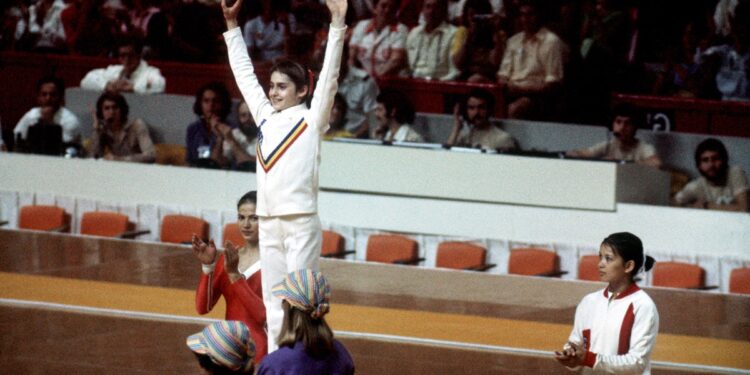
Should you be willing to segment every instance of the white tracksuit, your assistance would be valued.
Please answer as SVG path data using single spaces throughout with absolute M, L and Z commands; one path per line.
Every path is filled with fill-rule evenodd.
M 587 346 L 588 354 L 584 362 L 584 373 L 591 374 L 650 374 L 651 356 L 658 332 L 659 316 L 655 304 L 646 293 L 633 284 L 629 289 L 612 299 L 606 288 L 585 296 L 579 304 L 576 311 L 574 327 L 568 341 Z
M 302 268 L 317 269 L 322 239 L 320 222 L 317 215 L 317 201 L 321 138 L 328 128 L 328 120 L 338 85 L 338 75 L 346 27 L 338 28 L 330 27 L 324 63 L 314 91 L 310 108 L 302 104 L 277 112 L 272 106 L 255 75 L 240 28 L 235 28 L 223 33 L 228 49 L 229 61 L 238 86 L 259 128 L 257 151 L 257 184 L 258 198 L 256 212 L 259 217 L 259 239 L 262 273 L 263 296 L 267 314 L 269 353 L 277 349 L 276 340 L 280 331 L 283 317 L 280 299 L 271 296 L 270 289 L 283 280 L 288 273 Z

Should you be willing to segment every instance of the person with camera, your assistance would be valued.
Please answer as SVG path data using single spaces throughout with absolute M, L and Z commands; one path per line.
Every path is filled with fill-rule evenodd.
M 150 163 L 155 160 L 155 147 L 150 137 L 147 125 L 140 119 L 128 120 L 129 107 L 124 97 L 120 94 L 105 92 L 97 100 L 93 121 L 93 132 L 90 145 L 91 153 L 94 157 L 108 160 Z
M 480 89 L 473 89 L 466 96 L 465 102 L 456 104 L 454 108 L 454 126 L 447 142 L 447 146 L 474 147 L 484 149 L 507 151 L 516 150 L 516 143 L 512 136 L 493 124 L 489 119 L 494 107 L 494 99 L 491 93 Z

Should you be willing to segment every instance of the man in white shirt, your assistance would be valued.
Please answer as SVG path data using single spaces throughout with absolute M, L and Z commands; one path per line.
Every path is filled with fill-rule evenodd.
M 462 109 L 460 104 L 457 104 L 454 110 L 454 126 L 446 144 L 450 146 L 473 147 L 484 149 L 507 151 L 516 149 L 516 143 L 512 136 L 493 124 L 489 119 L 494 107 L 494 99 L 491 93 L 480 89 L 473 89 L 466 96 L 466 100 Z
M 79 120 L 74 113 L 61 105 L 64 103 L 64 91 L 65 87 L 62 79 L 55 77 L 43 77 L 38 81 L 36 86 L 38 94 L 37 99 L 38 106 L 31 109 L 21 118 L 14 129 L 14 137 L 19 138 L 23 141 L 27 140 L 27 136 L 30 128 L 36 126 L 60 126 L 62 129 L 62 142 L 67 143 L 79 143 L 81 133 Z
M 87 73 L 80 83 L 81 87 L 88 90 L 107 91 L 118 93 L 127 92 L 134 92 L 140 94 L 164 93 L 166 83 L 158 68 L 150 66 L 141 58 L 142 46 L 135 38 L 125 38 L 120 41 L 118 48 L 118 58 L 121 64 L 95 69 Z
M 66 6 L 62 0 L 40 0 L 28 8 L 28 18 L 22 18 L 16 26 L 16 34 L 15 36 L 17 40 L 24 39 L 34 49 L 39 51 L 54 52 L 62 52 L 66 50 L 66 37 L 61 18 L 61 12 Z
M 728 153 L 723 143 L 717 139 L 710 138 L 701 142 L 696 148 L 695 157 L 696 167 L 702 176 L 688 183 L 674 198 L 674 204 L 681 206 L 718 210 L 746 212 L 750 210 L 749 200 L 750 189 L 745 171 L 738 166 L 729 166 Z

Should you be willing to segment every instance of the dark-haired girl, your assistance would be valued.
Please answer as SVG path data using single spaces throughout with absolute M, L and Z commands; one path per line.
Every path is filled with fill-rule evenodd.
M 193 253 L 201 262 L 203 272 L 196 293 L 196 309 L 199 314 L 206 314 L 212 310 L 221 296 L 225 296 L 226 308 L 225 319 L 242 321 L 249 328 L 252 338 L 256 345 L 255 362 L 260 363 L 267 351 L 267 336 L 265 330 L 266 317 L 262 293 L 258 238 L 258 219 L 256 215 L 256 191 L 250 191 L 241 197 L 237 205 L 239 229 L 245 242 L 238 247 L 227 240 L 223 254 L 219 254 L 212 239 L 206 244 L 194 234 L 192 242 Z
M 604 289 L 585 296 L 577 307 L 573 331 L 561 352 L 555 352 L 555 358 L 562 364 L 570 368 L 584 367 L 584 373 L 603 374 L 650 374 L 651 354 L 653 350 L 658 330 L 659 320 L 658 312 L 652 299 L 636 285 L 634 279 L 642 267 L 647 272 L 654 264 L 653 258 L 644 255 L 641 240 L 629 232 L 613 233 L 602 241 L 599 253 L 599 268 L 601 280 L 607 282 L 608 286 Z
M 258 195 L 257 213 L 259 217 L 261 262 L 263 273 L 263 294 L 267 312 L 269 337 L 277 337 L 281 327 L 283 312 L 280 299 L 271 296 L 270 287 L 282 281 L 289 272 L 304 268 L 317 269 L 322 239 L 320 222 L 317 213 L 317 196 L 321 138 L 328 128 L 328 121 L 338 85 L 338 75 L 346 29 L 344 20 L 347 8 L 347 0 L 325 0 L 332 17 L 323 65 L 308 108 L 307 99 L 313 89 L 311 72 L 294 61 L 282 61 L 272 67 L 267 97 L 257 78 L 236 18 L 244 1 L 239 0 L 229 8 L 224 0 L 222 7 L 228 30 L 224 35 L 228 51 L 230 64 L 238 86 L 258 126 L 257 159 L 256 176 Z M 277 344 L 269 339 L 269 352 L 275 350 Z

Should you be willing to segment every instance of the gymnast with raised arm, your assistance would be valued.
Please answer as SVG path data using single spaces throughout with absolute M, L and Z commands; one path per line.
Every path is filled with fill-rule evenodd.
M 222 0 L 222 7 L 228 30 L 224 34 L 231 68 L 238 86 L 258 126 L 257 159 L 256 175 L 258 196 L 256 211 L 259 218 L 262 279 L 263 296 L 267 313 L 269 353 L 275 351 L 283 317 L 281 299 L 271 296 L 270 288 L 281 282 L 288 273 L 301 269 L 318 269 L 322 238 L 321 227 L 317 212 L 317 201 L 321 138 L 328 128 L 328 120 L 338 85 L 339 70 L 346 29 L 344 20 L 348 5 L 346 0 L 325 0 L 331 16 L 326 53 L 322 68 L 308 108 L 307 101 L 313 88 L 312 73 L 296 62 L 282 60 L 272 68 L 267 96 L 257 79 L 237 19 L 243 1 L 239 0 L 230 7 Z

